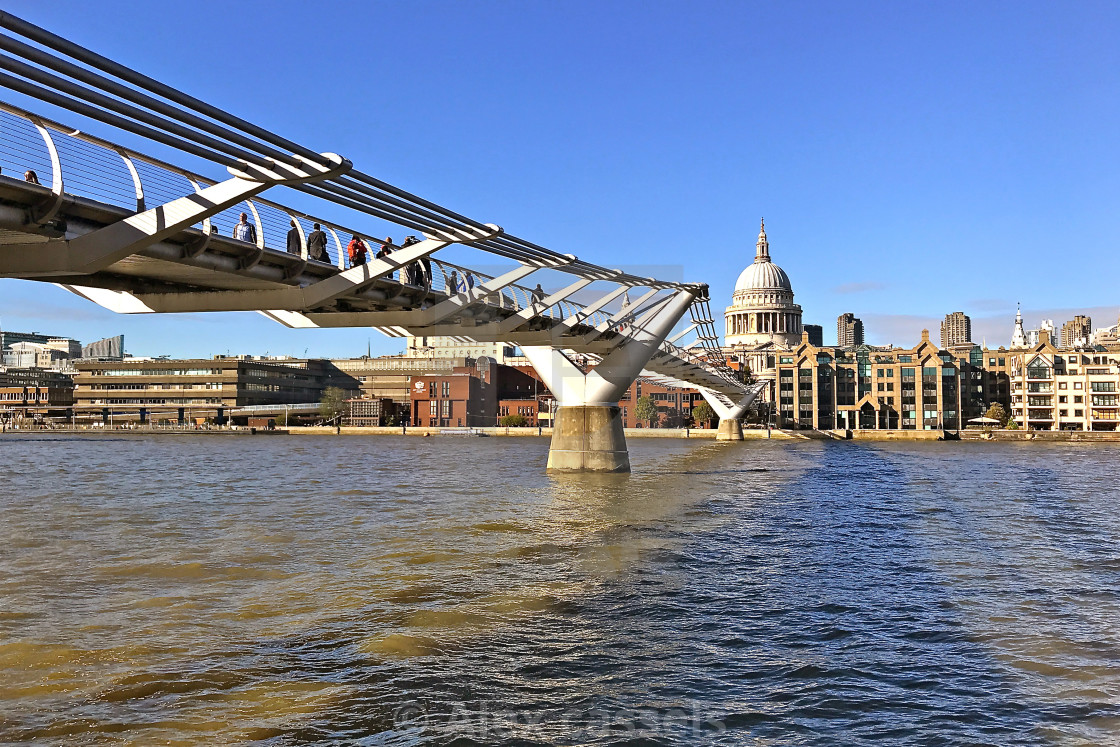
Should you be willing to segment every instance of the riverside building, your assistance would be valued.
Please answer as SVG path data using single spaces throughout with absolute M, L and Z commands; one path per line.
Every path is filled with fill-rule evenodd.
M 782 428 L 908 430 L 956 430 L 964 427 L 969 419 L 981 416 L 993 401 L 1009 406 L 1010 389 L 1007 371 L 1012 362 L 1006 350 L 989 351 L 968 343 L 947 349 L 931 343 L 928 330 L 923 330 L 920 344 L 912 348 L 881 348 L 863 345 L 854 348 L 813 346 L 806 337 L 790 354 L 780 355 L 776 369 L 778 388 L 776 425 Z
M 252 407 L 279 410 L 286 405 L 311 405 L 319 403 L 325 388 L 335 385 L 349 392 L 357 392 L 357 382 L 327 361 L 286 359 L 261 360 L 246 356 L 217 356 L 212 359 L 126 359 L 122 361 L 82 361 L 76 364 L 75 410 L 78 417 L 108 420 L 112 415 L 124 420 L 186 422 L 188 418 L 212 417 L 221 424 L 239 408 Z
M 1037 430 L 1116 431 L 1120 420 L 1120 352 L 1098 348 L 1080 350 L 1054 346 L 1045 331 L 1040 342 L 1028 350 L 1016 351 L 1011 358 L 1011 406 L 1009 412 L 1021 428 Z

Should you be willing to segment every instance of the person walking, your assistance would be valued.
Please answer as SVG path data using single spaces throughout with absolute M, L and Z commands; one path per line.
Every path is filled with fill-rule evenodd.
M 406 267 L 404 271 L 406 283 L 413 286 L 423 286 L 423 269 L 418 261 L 414 261 Z M 420 243 L 420 239 L 413 235 L 408 235 L 402 242 L 401 249 Z
M 531 298 L 533 304 L 537 304 L 543 302 L 544 297 L 544 292 L 542 287 L 539 282 L 532 291 Z
M 350 261 L 351 267 L 365 265 L 368 249 L 359 235 L 353 235 L 347 247 L 347 251 Z
M 458 288 L 459 282 L 457 272 L 453 269 L 450 273 L 448 283 L 447 291 L 449 295 L 460 292 Z
M 287 252 L 297 255 L 302 255 L 302 244 L 299 230 L 294 218 L 289 222 L 291 227 L 287 234 L 286 246 Z
M 255 227 L 249 223 L 247 213 L 242 212 L 239 217 L 240 219 L 233 229 L 233 238 L 237 240 L 244 241 L 249 243 L 256 244 L 257 238 Z
M 330 259 L 326 249 L 327 243 L 327 237 L 324 231 L 322 231 L 319 223 L 314 223 L 312 232 L 307 236 L 309 257 L 314 260 L 330 264 Z
M 469 271 L 467 271 L 464 276 L 464 280 L 465 290 L 472 290 L 475 284 L 475 280 L 473 274 Z
M 382 243 L 375 256 L 376 259 L 382 259 L 388 257 L 393 251 L 392 237 L 387 237 Z M 390 280 L 395 280 L 395 272 L 390 272 L 385 276 Z

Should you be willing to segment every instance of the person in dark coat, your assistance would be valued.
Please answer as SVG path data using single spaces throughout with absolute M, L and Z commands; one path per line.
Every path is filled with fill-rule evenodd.
M 290 222 L 291 227 L 287 234 L 287 252 L 297 255 L 302 255 L 302 244 L 299 230 L 294 218 Z
M 330 264 L 330 259 L 327 250 L 327 237 L 324 231 L 322 231 L 319 223 L 314 223 L 313 230 L 307 239 L 308 243 L 309 257 L 314 260 Z

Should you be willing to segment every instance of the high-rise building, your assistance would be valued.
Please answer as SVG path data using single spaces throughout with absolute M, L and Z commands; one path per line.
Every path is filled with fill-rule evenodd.
M 962 343 L 971 342 L 971 318 L 959 310 L 946 315 L 941 325 L 941 344 L 943 348 Z
M 1039 327 L 1031 330 L 1027 330 L 1026 335 L 1027 346 L 1033 347 L 1041 343 L 1043 331 L 1050 341 L 1057 341 L 1058 337 L 1055 333 L 1055 326 L 1052 320 L 1043 319 L 1040 323 Z
M 1073 319 L 1062 325 L 1061 332 L 1061 347 L 1066 348 L 1070 348 L 1088 345 L 1092 334 L 1092 326 L 1091 317 L 1083 315 L 1076 315 Z
M 810 344 L 819 347 L 823 347 L 823 328 L 821 325 L 805 324 L 803 326 L 804 331 L 808 334 L 808 339 Z
M 39 333 L 29 333 L 5 331 L 0 330 L 0 351 L 10 350 L 12 345 L 19 342 L 28 342 L 41 344 L 45 344 L 56 338 L 52 336 L 37 334 Z
M 114 360 L 122 360 L 124 353 L 124 335 L 113 336 L 88 344 L 81 349 L 81 357 L 91 359 Z
M 864 329 L 863 322 L 851 313 L 844 313 L 839 316 L 837 320 L 837 343 L 839 347 L 855 347 L 864 344 Z

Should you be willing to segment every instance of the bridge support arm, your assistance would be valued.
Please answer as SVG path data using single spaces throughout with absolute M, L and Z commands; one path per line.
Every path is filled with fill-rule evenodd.
M 697 387 L 704 398 L 720 418 L 716 437 L 716 441 L 740 441 L 744 440 L 740 419 L 765 387 L 767 383 L 762 383 L 752 385 L 746 395 L 735 402 L 726 395 L 719 393 L 705 387 Z
M 553 433 L 547 467 L 554 471 L 591 472 L 630 472 L 630 465 L 623 427 L 623 420 L 618 401 L 637 377 L 671 330 L 687 311 L 695 297 L 688 291 L 679 291 L 596 366 L 586 372 L 561 351 L 546 346 L 526 346 L 521 348 L 560 404 L 553 423 Z

